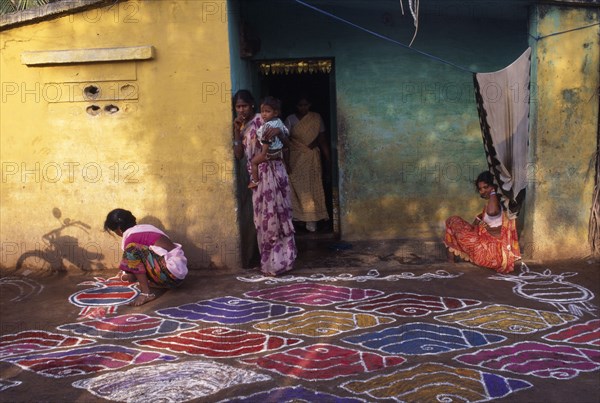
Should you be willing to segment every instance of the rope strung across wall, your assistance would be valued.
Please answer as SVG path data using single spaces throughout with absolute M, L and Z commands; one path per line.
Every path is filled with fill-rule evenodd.
M 316 7 L 301 0 L 292 0 L 303 6 L 311 9 L 317 12 L 344 23 L 375 36 L 381 39 L 388 41 L 434 60 L 445 64 L 450 65 L 460 70 L 470 73 L 476 73 L 464 67 L 460 66 L 448 61 L 411 47 L 393 39 L 353 23 L 340 17 Z
M 409 7 L 415 23 L 415 33 L 409 46 L 389 37 L 363 27 L 340 17 L 332 13 L 323 10 L 302 0 L 291 0 L 298 4 L 313 10 L 317 12 L 361 30 L 381 39 L 385 40 L 422 55 L 433 60 L 452 66 L 460 70 L 474 74 L 476 72 L 441 58 L 411 47 L 417 32 L 418 26 L 418 3 L 413 0 L 409 0 Z M 600 22 L 588 25 L 574 28 L 563 31 L 557 32 L 542 36 L 536 36 L 529 34 L 530 37 L 537 41 L 552 36 L 564 34 L 570 32 L 588 28 L 600 25 Z M 400 3 L 403 14 L 404 12 L 401 0 Z
M 595 26 L 600 25 L 600 23 L 594 23 L 596 24 L 592 24 L 562 31 L 556 32 L 549 34 L 541 36 L 535 36 L 531 34 L 529 34 L 530 37 L 537 41 L 549 37 L 563 34 L 583 29 L 589 28 Z

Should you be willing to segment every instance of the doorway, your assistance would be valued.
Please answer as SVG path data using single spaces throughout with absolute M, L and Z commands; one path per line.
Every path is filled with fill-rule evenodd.
M 327 208 L 330 219 L 326 221 L 318 221 L 316 233 L 308 233 L 300 228 L 296 236 L 314 238 L 339 238 L 340 233 L 339 222 L 338 173 L 337 134 L 334 71 L 334 59 L 310 59 L 258 60 L 259 84 L 261 97 L 269 95 L 280 99 L 282 103 L 282 120 L 296 111 L 296 105 L 299 96 L 303 94 L 309 97 L 312 105 L 311 110 L 320 114 L 323 119 L 326 131 L 325 135 L 330 151 L 330 161 L 328 165 L 322 157 L 322 164 L 324 173 L 322 177 Z

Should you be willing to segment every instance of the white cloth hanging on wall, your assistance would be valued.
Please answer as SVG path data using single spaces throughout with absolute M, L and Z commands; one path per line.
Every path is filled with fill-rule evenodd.
M 528 48 L 517 60 L 507 67 L 499 71 L 490 73 L 474 73 L 474 80 L 476 97 L 483 139 L 488 165 L 496 180 L 503 197 L 504 206 L 512 217 L 517 215 L 524 200 L 527 183 L 527 162 L 529 151 L 529 116 L 530 66 L 531 48 Z

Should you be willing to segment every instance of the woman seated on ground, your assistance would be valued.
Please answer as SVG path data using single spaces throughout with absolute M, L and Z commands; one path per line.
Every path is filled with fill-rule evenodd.
M 458 216 L 452 216 L 446 220 L 446 229 L 444 242 L 448 249 L 448 256 L 450 261 L 454 262 L 454 255 L 480 266 L 492 269 L 502 273 L 513 272 L 515 261 L 521 259 L 516 230 L 515 220 L 509 218 L 503 210 L 497 190 L 497 185 L 494 184 L 493 176 L 490 172 L 486 171 L 478 175 L 475 184 L 480 196 L 487 201 L 482 213 L 476 216 L 474 222 L 470 224 Z
M 139 306 L 156 298 L 155 294 L 150 292 L 150 287 L 159 288 L 174 288 L 180 285 L 187 274 L 187 261 L 180 244 L 173 243 L 162 231 L 152 225 L 144 224 L 137 225 L 135 216 L 129 211 L 122 209 L 116 209 L 108 213 L 103 229 L 112 231 L 118 236 L 123 238 L 122 243 L 123 256 L 119 267 L 122 271 L 121 276 L 114 277 L 124 281 L 132 282 L 137 281 L 139 284 L 140 294 L 129 304 L 133 306 Z

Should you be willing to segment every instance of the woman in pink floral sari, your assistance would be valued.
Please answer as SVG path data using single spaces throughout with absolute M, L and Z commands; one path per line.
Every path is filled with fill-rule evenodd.
M 291 270 L 297 255 L 292 220 L 292 212 L 289 181 L 283 160 L 279 158 L 269 160 L 259 165 L 259 185 L 252 190 L 253 211 L 260 257 L 261 272 L 265 275 L 274 276 Z M 261 116 L 254 113 L 254 100 L 250 92 L 246 90 L 239 90 L 234 96 L 233 101 L 237 116 L 234 121 L 234 151 L 236 158 L 246 157 L 248 174 L 251 174 L 251 159 L 262 150 L 257 138 L 256 132 L 263 123 Z M 270 129 L 266 136 L 281 134 L 278 129 Z

